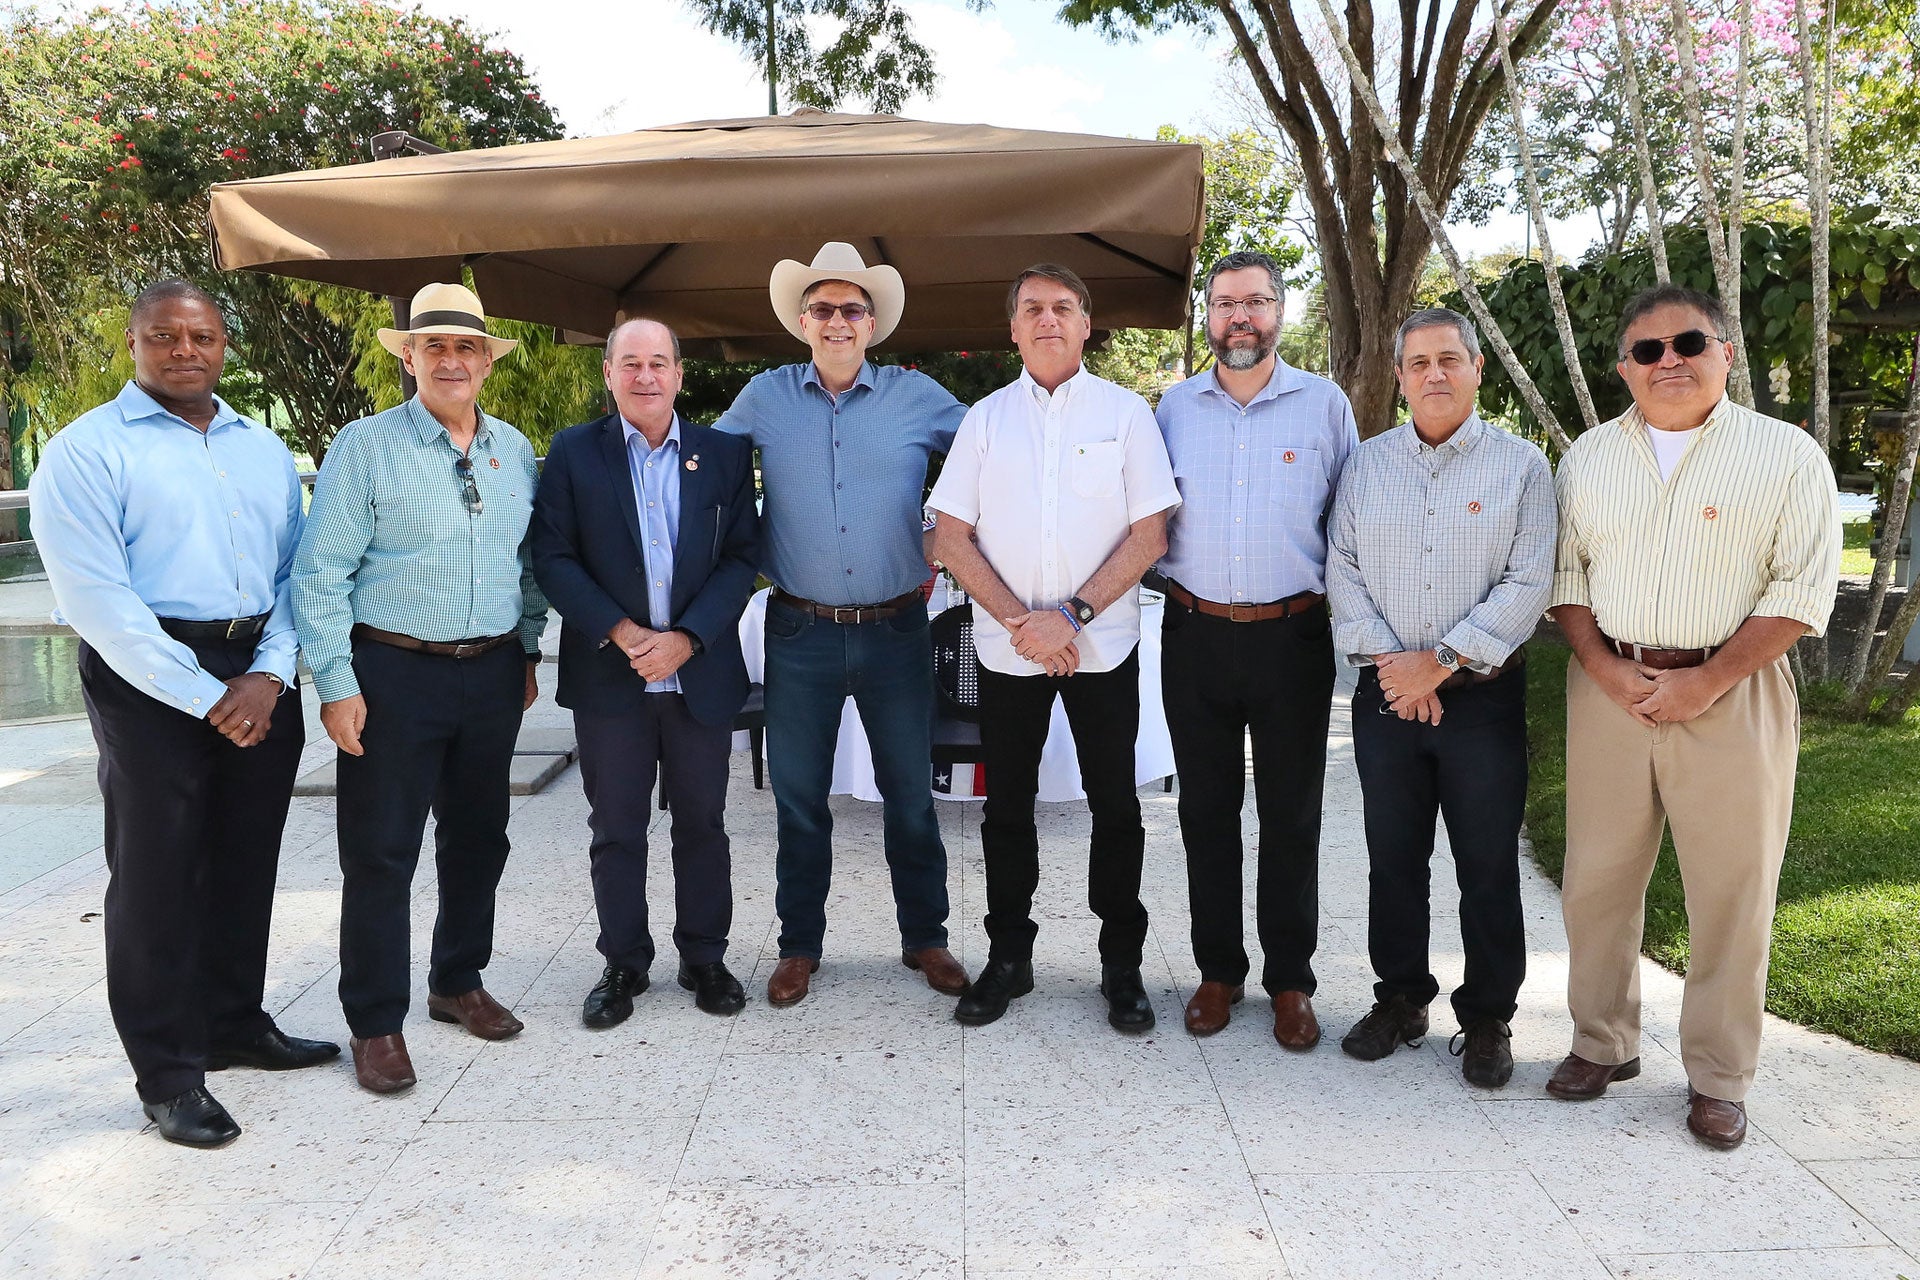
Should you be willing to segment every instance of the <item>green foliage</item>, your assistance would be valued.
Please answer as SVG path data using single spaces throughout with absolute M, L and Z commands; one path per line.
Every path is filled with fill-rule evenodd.
M 1920 96 L 1914 89 L 1920 78 L 1920 5 L 1914 0 L 1839 0 L 1836 10 L 1836 67 L 1839 72 L 1833 154 L 1836 195 L 1839 199 L 1881 205 L 1895 219 L 1920 221 Z
M 1920 1059 L 1920 799 L 1910 782 L 1920 771 L 1920 710 L 1894 725 L 1866 725 L 1810 712 L 1803 723 L 1793 822 L 1780 881 L 1771 952 L 1767 1008 L 1781 1016 L 1872 1048 Z M 1528 665 L 1531 775 L 1526 819 L 1537 862 L 1558 882 L 1565 859 L 1565 676 L 1569 653 L 1564 646 L 1535 642 Z M 1648 892 L 1645 951 L 1670 969 L 1684 969 L 1689 951 L 1684 892 L 1670 838 L 1664 843 Z
M 932 53 L 914 38 L 911 17 L 898 0 L 684 0 L 689 10 L 711 31 L 735 44 L 752 58 L 769 80 L 770 99 L 781 86 L 789 104 L 835 111 L 849 97 L 864 97 L 873 112 L 896 113 L 911 93 L 930 93 L 937 82 Z M 830 23 L 837 27 L 832 41 L 816 49 L 813 35 Z M 773 67 L 768 66 L 768 23 L 773 26 Z
M 1836 212 L 1831 239 L 1835 327 L 1854 330 L 1830 351 L 1835 389 L 1863 392 L 1876 404 L 1901 404 L 1911 350 L 1900 328 L 1861 328 L 1884 303 L 1912 301 L 1920 291 L 1914 260 L 1920 257 L 1920 227 L 1887 225 L 1872 208 Z M 1742 315 L 1760 410 L 1794 422 L 1806 419 L 1811 388 L 1811 241 L 1807 224 L 1768 218 L 1744 226 Z M 1625 411 L 1630 399 L 1615 370 L 1620 315 L 1631 295 L 1655 282 L 1650 252 L 1642 245 L 1617 254 L 1591 253 L 1576 266 L 1561 265 L 1560 274 L 1583 368 L 1602 420 Z M 1577 433 L 1580 418 L 1564 363 L 1540 261 L 1518 261 L 1482 290 L 1488 306 L 1564 427 Z M 1704 235 L 1697 227 L 1669 229 L 1667 244 L 1674 282 L 1714 293 L 1713 271 Z M 1503 365 L 1490 358 L 1481 397 L 1485 410 L 1534 426 Z M 1777 394 L 1768 375 L 1777 365 L 1786 367 L 1786 395 Z M 1443 304 L 1465 311 L 1463 300 L 1451 293 Z
M 158 275 L 182 274 L 210 288 L 228 309 L 241 381 L 251 372 L 262 403 L 276 406 L 275 425 L 316 459 L 337 426 L 371 407 L 351 373 L 360 354 L 334 316 L 352 306 L 339 292 L 251 274 L 215 275 L 205 234 L 208 187 L 215 182 L 364 160 L 371 134 L 399 127 L 453 148 L 558 137 L 560 127 L 516 55 L 493 46 L 462 22 L 355 0 L 190 0 L 163 10 L 106 8 L 48 21 L 29 10 L 11 12 L 0 28 L 0 99 L 9 104 L 0 126 L 0 309 L 19 317 L 40 360 L 64 372 L 87 335 L 72 323 L 101 289 L 122 298 Z

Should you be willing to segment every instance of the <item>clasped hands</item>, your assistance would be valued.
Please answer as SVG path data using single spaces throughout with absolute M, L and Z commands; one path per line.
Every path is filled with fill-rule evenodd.
M 208 712 L 207 723 L 236 745 L 244 748 L 256 745 L 267 736 L 273 711 L 283 686 L 273 678 L 261 672 L 249 672 L 225 681 L 226 691 Z
M 1433 649 L 1423 649 L 1372 655 L 1382 693 L 1392 710 L 1402 719 L 1437 725 L 1443 713 L 1437 690 L 1451 673 L 1440 665 Z
M 1040 666 L 1049 676 L 1071 676 L 1079 669 L 1081 658 L 1075 641 L 1076 631 L 1061 611 L 1056 609 L 1036 610 L 1003 619 L 1016 653 L 1021 657 Z
M 657 631 L 640 625 L 629 619 L 622 619 L 609 631 L 609 640 L 625 653 L 634 672 L 649 683 L 664 680 L 673 674 L 692 657 L 692 642 L 684 633 L 677 631 Z
M 1588 667 L 1588 672 L 1609 698 L 1648 728 L 1661 723 L 1685 723 L 1704 713 L 1727 690 L 1717 676 L 1706 666 L 1657 671 L 1610 652 L 1596 670 Z

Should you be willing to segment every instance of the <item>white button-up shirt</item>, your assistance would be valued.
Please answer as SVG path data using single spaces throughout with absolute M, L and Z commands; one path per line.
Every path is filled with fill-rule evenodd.
M 1140 396 L 1087 372 L 1084 366 L 1050 395 L 1023 370 L 1018 380 L 980 400 L 966 415 L 928 502 L 933 509 L 975 526 L 978 548 L 1011 592 L 1029 609 L 1053 608 L 1075 595 L 1126 538 L 1133 522 L 1180 505 L 1162 438 L 1150 408 Z M 1123 663 L 1139 641 L 1140 612 L 1136 591 L 1129 591 L 1099 614 L 1076 638 L 1083 672 L 1108 671 Z M 1044 669 L 1016 655 L 1005 625 L 974 603 L 974 640 L 982 665 L 1002 674 L 1036 675 Z

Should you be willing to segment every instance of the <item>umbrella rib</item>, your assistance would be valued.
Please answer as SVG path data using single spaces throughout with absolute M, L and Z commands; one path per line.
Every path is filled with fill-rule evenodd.
M 681 247 L 680 243 L 674 242 L 665 245 L 644 263 L 638 271 L 615 292 L 616 302 L 623 302 L 627 295 L 668 255 Z
M 1178 281 L 1184 285 L 1186 281 L 1185 273 L 1173 271 L 1162 264 L 1124 249 L 1092 233 L 1080 232 L 1076 234 L 1078 238 L 1093 244 L 1138 266 L 1146 268 L 1168 279 Z

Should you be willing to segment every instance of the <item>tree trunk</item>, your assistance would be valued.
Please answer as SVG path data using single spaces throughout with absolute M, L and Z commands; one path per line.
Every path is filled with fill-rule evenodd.
M 1400 173 L 1406 188 L 1479 324 L 1484 337 L 1500 357 L 1521 396 L 1562 455 L 1571 443 L 1485 302 L 1446 231 L 1442 217 L 1422 177 L 1395 135 L 1372 81 L 1357 56 L 1329 0 L 1317 0 L 1325 22 L 1346 65 L 1354 94 L 1378 130 L 1378 141 Z M 1387 374 L 1391 376 L 1391 359 L 1389 347 Z
M 1877 651 L 1872 642 L 1889 587 L 1897 548 L 1911 500 L 1912 483 L 1920 447 L 1920 341 L 1916 342 L 1915 367 L 1910 373 L 1909 393 L 1900 458 L 1881 531 L 1881 546 L 1872 577 L 1866 616 L 1850 665 L 1847 687 L 1851 695 L 1850 709 L 1857 715 L 1865 715 L 1874 689 L 1885 678 L 1905 642 L 1907 627 L 1892 626 Z M 1901 613 L 1910 615 L 1910 607 L 1920 595 L 1920 583 L 1910 586 Z
M 1524 82 L 1519 77 L 1513 60 L 1505 20 L 1496 8 L 1492 23 L 1507 84 L 1507 100 L 1515 134 L 1529 212 L 1538 235 L 1547 290 L 1562 349 L 1563 359 L 1583 422 L 1583 429 L 1592 430 L 1599 422 L 1581 360 L 1549 234 L 1548 223 L 1540 193 L 1526 121 Z
M 1619 57 L 1634 135 L 1635 151 L 1643 201 L 1647 214 L 1649 240 L 1658 284 L 1670 283 L 1671 275 L 1664 235 L 1664 221 L 1652 165 L 1651 150 L 1636 62 L 1633 56 L 1633 41 L 1623 0 L 1609 0 L 1618 47 Z
M 1830 99 L 1817 85 L 1812 33 L 1806 0 L 1794 0 L 1800 54 L 1807 146 L 1813 282 L 1811 424 L 1814 435 L 1824 450 L 1830 446 L 1831 434 L 1829 334 L 1831 326 L 1831 282 L 1830 259 L 1831 207 L 1828 143 Z
M 1689 125 L 1690 148 L 1695 162 L 1706 234 L 1715 272 L 1717 291 L 1728 316 L 1734 355 L 1728 390 L 1734 400 L 1749 407 L 1755 402 L 1741 315 L 1741 243 L 1729 243 L 1712 171 L 1711 154 L 1707 141 L 1691 23 L 1685 0 L 1670 0 L 1675 48 L 1682 89 L 1682 106 Z M 1747 86 L 1736 82 L 1736 115 L 1743 115 Z
M 12 404 L 4 385 L 0 383 L 0 491 L 16 489 L 16 484 L 12 439 Z M 16 541 L 19 537 L 18 514 L 13 511 L 0 511 L 0 542 Z

